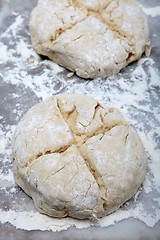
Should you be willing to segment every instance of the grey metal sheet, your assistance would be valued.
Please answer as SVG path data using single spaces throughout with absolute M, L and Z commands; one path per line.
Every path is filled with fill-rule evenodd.
M 59 232 L 45 231 L 28 231 L 17 229 L 9 223 L 4 224 L 0 223 L 0 239 L 16 240 L 21 239 L 95 239 L 160 239 L 160 219 L 153 228 L 148 227 L 142 222 L 136 219 L 130 218 L 108 227 L 92 227 L 85 229 L 77 229 L 73 226 L 67 230 Z M 2 130 L 7 132 L 6 127 L 17 124 L 19 120 L 28 109 L 36 103 L 38 103 L 42 98 L 41 94 L 38 96 L 38 85 L 34 86 L 34 82 L 26 87 L 25 79 L 23 79 L 23 70 L 27 72 L 29 78 L 36 75 L 41 76 L 44 71 L 52 72 L 49 64 L 38 64 L 34 67 L 26 65 L 26 69 L 21 69 L 21 78 L 14 82 L 14 81 L 3 79 L 3 75 L 8 73 L 12 70 L 16 69 L 15 64 L 8 59 L 7 63 L 0 65 L 0 115 L 4 117 L 0 121 Z M 80 88 L 85 86 L 85 93 L 91 94 L 101 88 L 101 92 L 104 96 L 97 96 L 100 100 L 104 100 L 105 103 L 112 103 L 112 97 L 109 93 L 109 89 L 111 88 L 120 89 L 119 80 L 120 76 L 130 80 L 131 76 L 131 72 L 133 72 L 137 65 L 134 63 L 120 72 L 120 74 L 114 77 L 114 81 L 110 79 L 96 82 L 79 78 L 76 75 L 69 79 L 67 77 L 68 70 L 64 70 L 57 74 L 56 78 L 52 78 L 52 73 L 49 74 L 50 82 L 46 84 L 46 92 L 51 88 L 53 89 L 52 93 L 54 94 L 70 90 L 75 91 Z M 14 21 L 15 17 L 23 13 L 24 21 L 24 29 L 19 32 L 19 36 L 23 36 L 26 40 L 27 44 L 31 44 L 28 25 L 29 14 L 36 3 L 36 0 L 21 1 L 19 0 L 12 0 L 8 1 L 0 0 L 0 35 L 1 41 L 14 50 L 15 46 L 16 36 L 13 36 L 13 42 L 10 41 L 10 38 L 1 38 L 2 35 Z M 19 206 L 18 210 L 32 209 L 31 199 L 17 186 L 15 194 L 11 196 L 4 193 L 3 185 L 0 185 L 0 206 L 2 210 L 16 209 L 17 205 Z M 153 59 L 155 68 L 158 73 L 160 69 L 160 15 L 156 17 L 152 17 L 148 16 L 151 32 L 151 40 L 152 50 L 150 58 Z M 147 113 L 143 112 L 143 105 L 148 104 L 147 100 L 142 102 L 142 111 L 139 110 L 135 116 L 136 109 L 132 106 L 128 107 L 124 110 L 128 111 L 130 118 L 133 117 L 135 125 L 132 123 L 134 128 L 141 120 L 145 127 L 144 132 L 156 125 L 156 121 L 151 112 Z M 148 84 L 146 91 L 147 91 L 150 96 L 151 103 L 153 108 L 159 107 L 160 94 L 160 88 L 157 86 L 152 92 Z M 12 162 L 5 160 L 6 153 L 1 154 L 0 164 L 1 174 L 2 174 L 10 170 L 12 171 Z M 149 1 L 139 0 L 139 3 L 146 8 L 150 8 L 160 5 L 159 0 Z M 150 202 L 146 195 L 142 193 L 142 201 L 149 201 L 148 208 L 151 208 L 152 200 Z M 158 146 L 160 146 L 160 141 L 159 136 L 156 136 Z M 43 59 L 36 60 L 43 63 L 44 59 Z M 154 93 L 159 97 L 158 99 L 154 97 Z M 17 59 L 18 53 L 14 52 Z M 144 115 L 148 113 L 148 118 Z M 154 196 L 159 193 L 154 192 Z M 17 97 L 13 97 L 15 93 Z

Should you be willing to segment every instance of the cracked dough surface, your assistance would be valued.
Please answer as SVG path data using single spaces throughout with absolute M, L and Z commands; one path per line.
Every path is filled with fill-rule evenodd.
M 137 134 L 125 120 L 121 114 L 117 109 L 103 106 L 93 98 L 85 95 L 64 93 L 52 97 L 34 106 L 27 112 L 19 123 L 14 134 L 12 145 L 13 155 L 14 174 L 17 182 L 24 190 L 27 194 L 31 196 L 38 211 L 54 217 L 62 217 L 69 216 L 81 219 L 96 219 L 112 212 L 119 208 L 122 204 L 133 196 L 145 178 L 146 158 L 142 144 Z
M 145 15 L 138 4 L 133 0 L 70 0 L 39 0 L 37 5 L 31 13 L 30 22 L 30 28 L 32 44 L 38 53 L 49 57 L 50 59 L 76 73 L 80 77 L 86 78 L 107 77 L 117 73 L 131 62 L 139 59 L 144 51 L 147 53 L 149 48 L 149 29 L 146 16 Z

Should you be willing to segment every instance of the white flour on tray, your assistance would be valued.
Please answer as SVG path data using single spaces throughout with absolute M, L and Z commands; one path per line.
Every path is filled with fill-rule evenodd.
M 160 173 L 159 175 L 160 163 L 159 159 L 160 153 L 158 145 L 160 129 L 159 96 L 158 90 L 160 87 L 160 76 L 151 57 L 146 58 L 144 57 L 137 62 L 127 67 L 127 74 L 125 70 L 115 76 L 106 79 L 84 80 L 72 75 L 62 68 L 49 60 L 43 60 L 36 54 L 31 45 L 29 31 L 27 28 L 28 18 L 24 15 L 13 13 L 12 17 L 13 22 L 7 30 L 1 35 L 0 50 L 0 79 L 3 83 L 14 87 L 23 89 L 24 93 L 30 90 L 36 97 L 36 99 L 43 100 L 54 94 L 66 91 L 69 92 L 77 92 L 90 95 L 110 107 L 117 107 L 122 111 L 125 117 L 138 133 L 142 141 L 148 155 L 148 164 L 145 182 L 142 187 L 135 196 L 116 212 L 99 220 L 96 224 L 86 220 L 77 220 L 70 218 L 59 219 L 46 216 L 39 213 L 35 210 L 32 200 L 15 184 L 12 169 L 11 142 L 12 136 L 17 123 L 24 113 L 23 107 L 19 101 L 19 94 L 12 91 L 8 96 L 15 102 L 15 107 L 9 107 L 10 115 L 14 120 L 14 124 L 9 124 L 0 112 L 0 167 L 0 182 L 1 196 L 0 221 L 3 223 L 9 223 L 20 229 L 31 230 L 47 230 L 58 231 L 66 229 L 73 225 L 79 228 L 86 228 L 92 225 L 103 226 L 108 226 L 127 218 L 131 217 L 136 218 L 144 222 L 148 226 L 153 227 L 160 219 Z M 145 9 L 148 14 L 155 17 L 154 9 Z M 71 76 L 69 79 L 66 75 Z

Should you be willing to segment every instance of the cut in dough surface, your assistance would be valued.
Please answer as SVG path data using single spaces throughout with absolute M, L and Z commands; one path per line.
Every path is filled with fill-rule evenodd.
M 107 77 L 119 72 L 120 70 L 131 62 L 139 59 L 144 51 L 147 53 L 149 48 L 149 29 L 146 16 L 145 15 L 138 4 L 133 0 L 50 0 L 39 0 L 37 5 L 31 13 L 30 22 L 30 28 L 32 43 L 38 53 L 49 57 L 50 59 L 74 72 L 79 76 L 85 78 Z
M 64 93 L 52 97 L 32 107 L 25 115 L 19 123 L 14 134 L 12 145 L 13 155 L 14 174 L 18 185 L 22 187 L 27 194 L 31 196 L 38 211 L 54 217 L 61 217 L 70 216 L 75 218 L 84 219 L 86 218 L 93 219 L 104 216 L 118 209 L 122 204 L 133 196 L 145 178 L 146 158 L 142 144 L 137 134 L 132 128 L 124 119 L 120 112 L 117 109 L 104 107 L 93 98 L 85 95 Z

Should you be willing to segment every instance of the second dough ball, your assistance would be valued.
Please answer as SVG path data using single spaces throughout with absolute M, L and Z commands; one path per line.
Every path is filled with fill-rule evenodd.
M 119 72 L 120 70 L 131 62 L 140 58 L 143 52 L 147 50 L 149 46 L 149 30 L 146 16 L 145 15 L 138 4 L 133 0 L 124 1 L 126 0 L 97 0 L 91 1 L 87 0 L 83 1 L 79 0 L 39 0 L 37 5 L 31 14 L 30 23 L 30 29 L 32 42 L 34 47 L 38 53 L 47 56 L 52 60 L 57 63 L 76 73 L 79 77 L 86 78 L 107 77 Z

